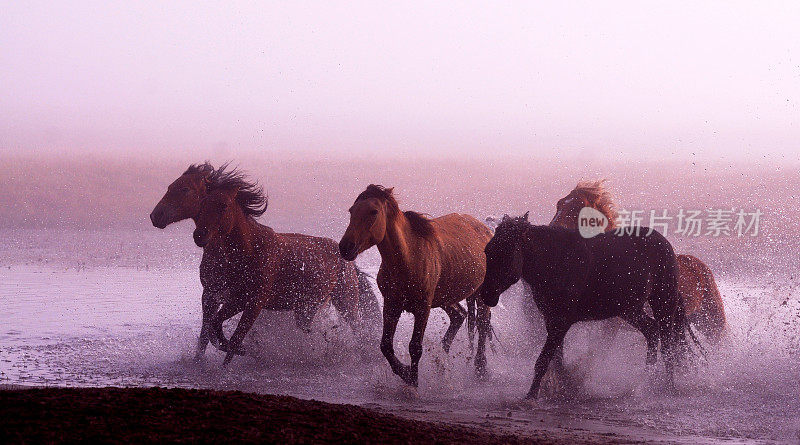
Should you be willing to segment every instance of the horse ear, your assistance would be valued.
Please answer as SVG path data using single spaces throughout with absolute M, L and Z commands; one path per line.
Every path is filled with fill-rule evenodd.
M 214 172 L 214 168 L 209 164 L 204 164 L 201 170 L 201 172 L 203 176 L 203 182 L 207 189 L 211 187 L 212 181 L 212 175 Z
M 512 218 L 507 214 L 504 214 L 501 220 L 501 222 L 507 221 L 508 220 Z
M 522 218 L 524 221 L 528 221 L 529 213 L 529 211 L 526 211 Z

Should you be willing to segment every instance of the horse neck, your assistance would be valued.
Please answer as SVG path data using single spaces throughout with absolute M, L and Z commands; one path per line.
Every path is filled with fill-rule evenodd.
M 557 264 L 569 254 L 572 247 L 571 243 L 577 235 L 577 231 L 565 230 L 561 230 L 547 226 L 530 226 L 523 229 L 520 239 L 523 256 L 526 263 L 530 263 L 536 269 L 546 265 Z
M 399 211 L 394 215 L 387 219 L 386 232 L 382 241 L 377 246 L 383 262 L 389 266 L 393 266 L 389 270 L 399 267 L 407 270 L 411 260 L 411 252 L 419 245 L 422 240 L 420 236 L 414 233 L 407 219 L 403 213 Z
M 233 227 L 231 231 L 227 236 L 227 242 L 229 246 L 238 248 L 243 252 L 251 252 L 261 233 L 274 235 L 274 232 L 270 229 L 266 231 L 259 231 L 260 225 L 252 218 L 244 214 L 238 207 L 235 211 Z

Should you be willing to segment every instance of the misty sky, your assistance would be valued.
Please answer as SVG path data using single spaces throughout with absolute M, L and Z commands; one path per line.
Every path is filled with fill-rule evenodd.
M 0 18 L 0 150 L 28 154 L 85 150 L 115 153 L 175 151 L 192 156 L 232 156 L 253 151 L 356 153 L 362 155 L 465 154 L 472 158 L 509 152 L 546 158 L 575 157 L 624 159 L 632 155 L 649 158 L 798 161 L 800 128 L 800 4 L 763 2 L 595 2 L 533 6 L 528 2 L 433 3 L 429 2 L 267 2 L 203 5 L 192 2 L 3 2 Z

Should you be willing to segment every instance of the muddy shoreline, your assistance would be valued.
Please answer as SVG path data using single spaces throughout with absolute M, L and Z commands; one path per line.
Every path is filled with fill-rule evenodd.
M 320 443 L 324 442 L 349 443 L 556 443 L 596 442 L 602 438 L 554 437 L 545 432 L 515 435 L 494 431 L 490 428 L 414 420 L 380 411 L 352 405 L 327 403 L 284 396 L 262 395 L 239 392 L 154 388 L 45 388 L 41 389 L 8 389 L 0 391 L 0 437 L 0 441 L 7 443 L 41 443 L 87 441 L 120 442 L 220 442 Z

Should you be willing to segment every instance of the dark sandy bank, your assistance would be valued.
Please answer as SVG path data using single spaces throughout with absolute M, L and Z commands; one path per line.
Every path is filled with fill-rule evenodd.
M 9 389 L 0 391 L 0 443 L 95 442 L 221 442 L 316 443 L 508 443 L 574 443 L 574 440 L 561 440 L 543 435 L 517 436 L 494 432 L 488 427 L 484 428 L 413 420 L 362 407 L 303 400 L 291 397 L 202 390 L 147 388 L 49 388 L 45 389 Z

